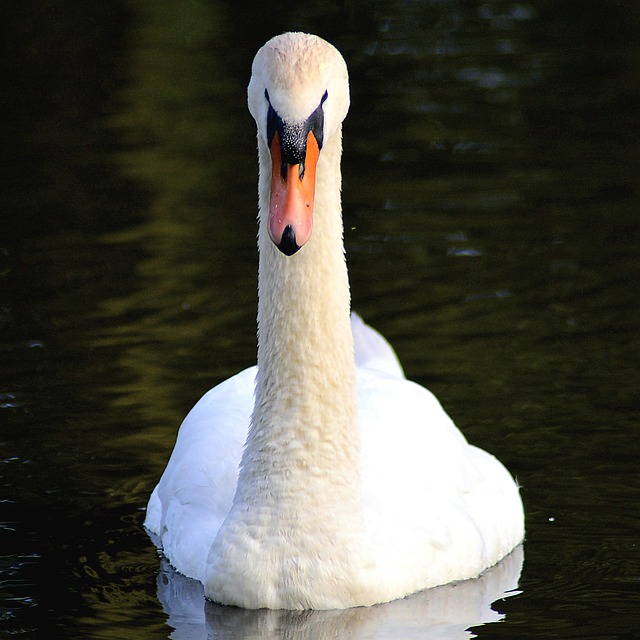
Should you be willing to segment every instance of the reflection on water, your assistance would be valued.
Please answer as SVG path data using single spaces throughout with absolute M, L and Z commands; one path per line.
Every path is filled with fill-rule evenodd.
M 432 388 L 471 441 L 496 454 L 519 477 L 527 514 L 527 563 L 520 582 L 522 595 L 499 604 L 507 623 L 474 629 L 481 636 L 526 637 L 630 637 L 637 625 L 639 517 L 632 508 L 638 494 L 639 272 L 640 74 L 637 35 L 640 5 L 621 1 L 572 3 L 378 0 L 368 3 L 256 3 L 213 0 L 190 2 L 132 0 L 109 3 L 16 3 L 3 9 L 3 179 L 0 245 L 0 427 L 0 631 L 28 637 L 166 638 L 168 621 L 181 634 L 194 621 L 161 590 L 162 608 L 155 589 L 159 561 L 141 526 L 146 499 L 166 463 L 180 419 L 206 389 L 255 361 L 256 253 L 256 185 L 255 130 L 244 101 L 252 54 L 270 35 L 292 27 L 318 32 L 339 45 L 350 66 L 353 104 L 345 126 L 344 184 L 345 236 L 355 308 L 394 344 L 409 376 Z M 369 611 L 315 616 L 242 612 L 211 606 L 195 621 L 195 634 L 304 633 L 352 632 L 430 638 L 429 600 L 472 591 L 484 581 L 442 590 Z M 472 608 L 453 621 L 459 631 L 436 627 L 443 637 L 459 637 L 463 626 L 493 619 L 488 604 L 505 587 L 497 585 L 462 600 Z
M 250 610 L 218 605 L 204 600 L 202 584 L 179 575 L 165 562 L 158 580 L 158 596 L 168 616 L 168 624 L 175 629 L 170 637 L 175 640 L 188 640 L 205 637 L 226 640 L 246 638 L 282 638 L 291 637 L 313 640 L 342 637 L 357 639 L 387 638 L 420 639 L 461 639 L 474 637 L 469 628 L 503 619 L 503 615 L 492 607 L 493 603 L 515 594 L 523 562 L 523 551 L 521 545 L 501 563 L 486 572 L 480 578 L 435 588 L 387 604 L 343 610 L 319 611 Z
M 144 252 L 136 262 L 136 285 L 123 297 L 112 297 L 102 302 L 103 317 L 123 319 L 100 334 L 106 345 L 126 337 L 129 343 L 118 364 L 130 375 L 130 384 L 118 386 L 118 406 L 153 406 L 154 414 L 163 416 L 163 425 L 180 423 L 186 405 L 176 406 L 175 400 L 191 392 L 184 384 L 184 373 L 198 368 L 206 384 L 232 374 L 246 362 L 242 359 L 217 356 L 215 343 L 222 345 L 225 324 L 253 322 L 255 299 L 254 201 L 242 202 L 227 185 L 232 182 L 239 191 L 255 191 L 254 143 L 251 134 L 242 135 L 238 117 L 231 117 L 244 102 L 244 78 L 232 76 L 221 57 L 211 54 L 219 48 L 222 26 L 215 7 L 193 2 L 175 21 L 173 2 L 138 7 L 136 26 L 129 32 L 132 44 L 129 77 L 118 98 L 122 105 L 109 120 L 109 125 L 127 144 L 111 157 L 121 172 L 148 194 L 142 222 L 102 236 L 103 244 L 141 247 Z M 194 363 L 194 354 L 206 354 L 206 361 Z M 247 148 L 244 153 L 236 153 L 243 143 Z M 228 305 L 231 294 L 236 304 Z M 240 235 L 244 244 L 234 241 Z M 167 326 L 177 327 L 168 333 Z

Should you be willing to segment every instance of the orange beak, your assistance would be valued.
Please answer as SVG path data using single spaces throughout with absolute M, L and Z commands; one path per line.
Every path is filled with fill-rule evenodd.
M 313 212 L 317 163 L 320 151 L 315 135 L 310 131 L 307 137 L 306 154 L 303 164 L 283 165 L 280 135 L 276 131 L 271 144 L 272 168 L 270 207 L 268 219 L 268 231 L 273 242 L 285 255 L 292 255 L 307 242 L 311 234 L 313 219 Z

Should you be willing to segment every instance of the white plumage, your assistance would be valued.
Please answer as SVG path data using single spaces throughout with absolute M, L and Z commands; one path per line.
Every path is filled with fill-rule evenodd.
M 259 339 L 258 366 L 245 370 L 209 391 L 184 419 L 168 466 L 150 499 L 145 523 L 176 570 L 203 583 L 210 600 L 249 608 L 330 609 L 387 602 L 425 588 L 474 577 L 506 556 L 524 537 L 524 518 L 517 485 L 497 459 L 468 443 L 430 392 L 405 378 L 397 358 L 385 339 L 349 310 L 349 286 L 343 252 L 340 189 L 341 124 L 349 104 L 346 66 L 340 54 L 324 40 L 305 34 L 285 34 L 269 41 L 256 55 L 249 90 L 249 108 L 257 122 L 260 169 L 260 210 Z M 314 193 L 291 217 L 272 193 L 305 173 L 313 177 L 313 145 L 319 143 Z M 287 161 L 288 126 L 307 135 L 304 171 L 293 165 L 279 176 L 280 164 Z M 312 215 L 312 233 L 310 220 L 299 224 L 299 215 Z

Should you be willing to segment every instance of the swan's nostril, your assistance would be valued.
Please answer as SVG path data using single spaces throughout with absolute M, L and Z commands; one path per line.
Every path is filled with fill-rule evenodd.
M 297 244 L 295 231 L 290 223 L 285 228 L 279 245 L 277 245 L 279 250 L 286 255 L 290 256 L 297 252 L 301 247 Z

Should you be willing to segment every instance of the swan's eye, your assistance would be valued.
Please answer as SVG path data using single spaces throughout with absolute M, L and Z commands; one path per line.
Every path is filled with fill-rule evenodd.
M 322 105 L 326 100 L 329 92 L 325 91 L 318 106 L 306 121 L 307 132 L 312 131 L 318 143 L 319 148 L 322 150 L 324 133 L 324 113 Z
M 267 90 L 265 88 L 265 96 L 268 102 L 267 123 L 267 141 L 270 148 L 276 131 L 281 132 L 279 133 L 282 140 L 285 124 L 278 114 L 273 108 L 270 102 Z

